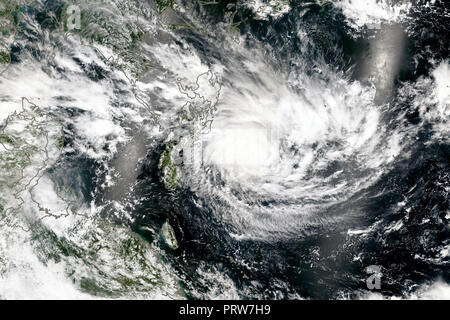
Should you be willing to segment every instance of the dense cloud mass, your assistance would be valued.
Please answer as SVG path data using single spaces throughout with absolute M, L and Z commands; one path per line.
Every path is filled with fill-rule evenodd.
M 5 0 L 0 3 L 0 299 L 54 298 L 194 299 L 421 299 L 450 298 L 450 208 L 450 73 L 449 40 L 450 12 L 443 0 L 422 1 L 370 0 L 361 1 L 341 0 L 164 1 L 115 0 Z

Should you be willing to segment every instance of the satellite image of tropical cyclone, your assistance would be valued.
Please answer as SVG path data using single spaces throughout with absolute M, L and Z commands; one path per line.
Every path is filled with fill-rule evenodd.
M 0 0 L 0 299 L 295 300 L 424 299 L 450 299 L 450 3 L 445 0 L 57 0 Z

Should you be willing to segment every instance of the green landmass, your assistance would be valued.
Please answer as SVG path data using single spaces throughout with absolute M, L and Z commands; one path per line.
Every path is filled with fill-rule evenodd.
M 164 240 L 169 247 L 173 250 L 175 250 L 179 247 L 173 227 L 170 224 L 168 220 L 163 224 L 163 225 L 161 229 L 161 235 Z
M 154 0 L 154 2 L 156 6 L 158 12 L 161 13 L 165 11 L 166 9 L 171 8 L 173 9 L 175 4 L 175 0 Z
M 173 162 L 172 156 L 171 154 L 174 148 L 173 144 L 169 144 L 164 151 L 161 156 L 160 160 L 159 167 L 162 171 L 163 175 L 163 179 L 166 189 L 173 190 L 179 187 L 180 185 L 179 169 Z

